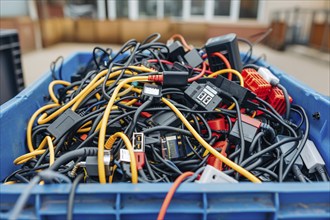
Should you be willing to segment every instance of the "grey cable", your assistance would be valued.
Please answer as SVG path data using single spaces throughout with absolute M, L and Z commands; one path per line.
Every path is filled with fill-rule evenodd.
M 72 184 L 69 196 L 67 210 L 67 220 L 72 220 L 73 218 L 74 202 L 76 189 L 79 184 L 79 182 L 83 179 L 84 175 L 84 173 L 81 173 L 75 178 Z

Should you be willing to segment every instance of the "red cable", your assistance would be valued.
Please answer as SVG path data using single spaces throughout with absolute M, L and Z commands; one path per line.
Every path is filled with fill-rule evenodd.
M 156 59 L 152 59 L 150 60 L 146 60 L 150 63 L 157 63 L 160 61 Z M 163 63 L 166 64 L 173 65 L 173 63 L 169 61 L 165 60 L 159 60 Z
M 206 65 L 203 61 L 201 73 L 193 77 L 188 79 L 188 82 L 192 82 L 202 77 L 203 76 L 204 76 L 206 69 Z
M 189 50 L 189 51 L 193 49 L 192 47 L 188 45 L 185 39 L 182 35 L 178 34 L 175 34 L 169 39 L 174 40 L 176 38 L 180 39 L 181 42 L 184 47 Z
M 174 194 L 176 191 L 176 190 L 180 185 L 184 179 L 188 177 L 193 175 L 194 173 L 189 171 L 188 172 L 182 173 L 174 182 L 172 186 L 168 192 L 163 202 L 162 206 L 158 215 L 157 220 L 163 220 L 165 216 L 166 212 Z
M 211 55 L 216 56 L 220 58 L 225 64 L 227 68 L 227 69 L 231 69 L 231 66 L 228 60 L 222 53 L 216 52 Z M 228 80 L 232 80 L 232 73 L 228 73 Z

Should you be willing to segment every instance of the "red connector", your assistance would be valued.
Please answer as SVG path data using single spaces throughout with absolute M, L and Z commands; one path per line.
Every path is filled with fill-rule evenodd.
M 211 154 L 208 159 L 207 161 L 208 165 L 210 165 L 221 171 L 223 170 L 223 164 L 221 160 L 217 158 L 213 155 Z M 221 149 L 221 154 L 226 157 L 227 157 L 226 151 L 228 143 L 225 141 L 218 141 L 220 142 L 216 142 L 213 146 L 213 148 L 217 149 Z
M 226 127 L 225 119 L 223 118 L 220 118 L 216 119 L 207 121 L 208 124 L 212 130 L 227 130 L 227 125 Z
M 260 121 L 249 116 L 244 114 L 241 114 L 241 116 L 242 122 L 252 126 L 258 129 L 259 129 L 261 125 L 261 121 Z
M 147 112 L 141 112 L 141 116 L 145 118 L 149 118 L 153 115 Z
M 284 94 L 283 94 L 282 90 L 277 87 L 273 87 L 271 90 L 269 95 L 268 96 L 267 101 L 278 113 L 282 115 L 283 114 L 286 112 L 286 107 Z M 289 96 L 290 103 L 292 103 L 292 98 Z
M 135 154 L 137 168 L 138 170 L 143 169 L 143 167 L 145 163 L 145 153 L 143 152 L 134 152 L 134 156 Z
M 251 68 L 246 68 L 248 69 L 243 69 L 242 73 L 241 73 L 244 80 L 244 84 L 246 88 L 253 92 L 260 98 L 265 100 L 270 91 L 271 87 L 271 84 L 266 81 L 257 71 Z
M 210 120 L 207 122 L 209 126 L 212 129 L 210 130 L 221 131 L 227 131 L 228 129 L 228 127 L 224 118 L 217 118 L 219 119 Z M 214 132 L 213 131 L 212 136 L 217 136 L 218 138 L 222 135 L 221 134 Z

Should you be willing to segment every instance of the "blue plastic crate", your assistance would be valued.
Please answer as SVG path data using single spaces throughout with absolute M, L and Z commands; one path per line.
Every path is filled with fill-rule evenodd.
M 273 183 L 255 184 L 251 183 L 229 184 L 197 184 L 191 183 L 180 186 L 171 203 L 167 212 L 166 219 L 251 219 L 255 220 L 262 219 L 330 219 L 330 182 L 327 183 Z M 163 183 L 153 184 L 131 184 L 117 183 L 104 185 L 96 184 L 82 184 L 78 187 L 75 204 L 74 217 L 78 219 L 155 219 L 165 196 L 171 185 Z M 26 127 L 29 118 L 37 109 L 45 104 L 44 95 L 48 93 L 48 85 L 51 80 L 51 76 L 48 72 L 32 86 L 27 88 L 14 98 L 1 106 L 0 117 L 0 176 L 1 180 L 18 168 L 13 165 L 13 160 L 27 151 L 25 143 Z M 330 106 L 329 98 L 319 94 L 274 67 L 269 68 L 281 79 L 281 83 L 287 88 L 295 103 L 299 103 L 305 108 L 311 124 L 310 138 L 314 141 L 327 164 L 326 169 L 330 172 L 330 136 L 329 132 Z M 21 217 L 25 219 L 65 219 L 68 194 L 71 186 L 67 184 L 55 185 L 40 185 L 36 186 Z M 1 208 L 0 219 L 8 218 L 8 212 L 13 206 L 21 192 L 25 189 L 25 184 L 18 184 L 14 185 L 1 185 Z M 71 74 L 75 72 L 92 57 L 90 53 L 76 53 L 65 61 L 62 71 L 65 80 L 69 80 Z M 318 111 L 321 116 L 319 120 L 313 119 L 312 114 Z M 260 62 L 259 65 L 268 66 L 268 63 Z

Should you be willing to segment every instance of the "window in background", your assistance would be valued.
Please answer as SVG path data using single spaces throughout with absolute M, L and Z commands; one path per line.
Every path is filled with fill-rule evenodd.
M 258 14 L 258 12 L 259 0 L 241 0 L 240 3 L 240 9 L 239 18 L 256 19 Z
M 154 19 L 157 15 L 157 0 L 139 0 L 139 16 L 144 17 L 154 17 Z
M 116 0 L 116 17 L 119 18 L 128 18 L 128 0 Z
M 182 17 L 183 5 L 183 1 L 181 0 L 164 0 L 164 15 L 165 17 L 180 18 Z
M 229 16 L 230 14 L 230 12 L 231 0 L 215 0 L 214 3 L 214 16 Z
M 205 1 L 203 0 L 191 0 L 191 15 L 193 16 L 197 15 L 198 16 L 203 16 L 204 14 L 205 5 Z

